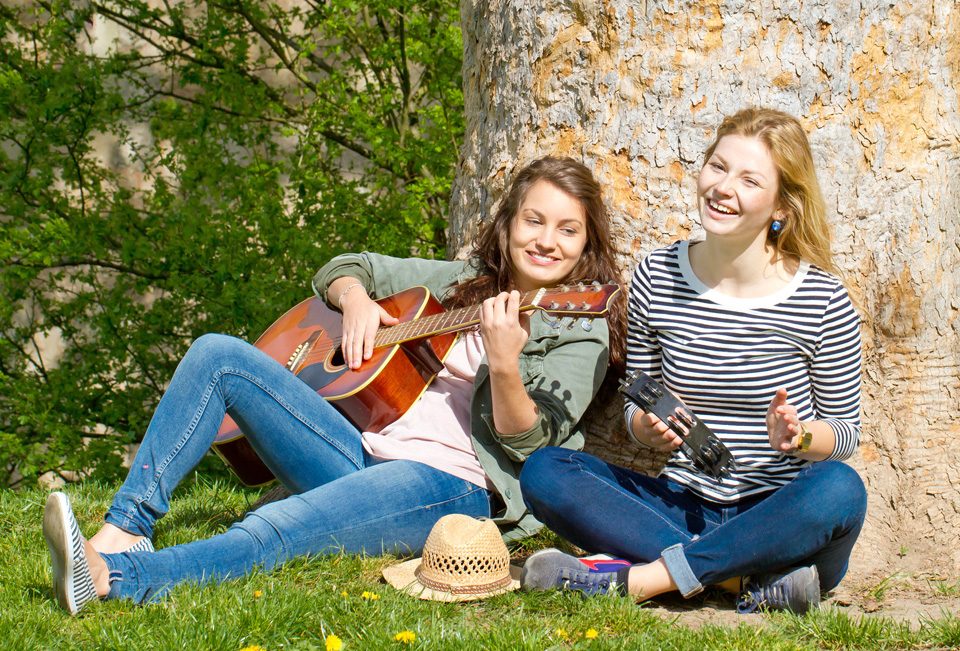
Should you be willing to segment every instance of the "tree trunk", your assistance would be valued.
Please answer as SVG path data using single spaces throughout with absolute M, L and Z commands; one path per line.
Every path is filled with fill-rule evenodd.
M 642 256 L 658 246 L 698 233 L 694 182 L 704 150 L 722 116 L 748 105 L 772 106 L 797 115 L 808 129 L 834 230 L 836 259 L 862 315 L 865 346 L 863 430 L 860 451 L 851 462 L 865 479 L 870 497 L 868 519 L 850 569 L 854 575 L 897 570 L 955 572 L 960 568 L 960 457 L 951 444 L 960 433 L 958 376 L 960 248 L 956 234 L 960 221 L 960 7 L 954 3 L 893 3 L 879 0 L 786 2 L 727 0 L 591 0 L 518 2 L 462 0 L 467 131 L 451 206 L 451 250 L 469 240 L 480 220 L 490 214 L 517 166 L 548 152 L 585 159 L 605 185 L 624 280 Z M 596 406 L 590 421 L 589 449 L 610 460 L 650 470 L 663 461 L 625 442 L 618 399 Z

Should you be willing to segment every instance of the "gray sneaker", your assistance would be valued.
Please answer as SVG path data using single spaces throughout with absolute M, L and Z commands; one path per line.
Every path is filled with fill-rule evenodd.
M 818 574 L 815 564 L 807 567 L 795 568 L 786 572 L 760 575 L 747 581 L 738 600 L 737 609 L 740 614 L 752 613 L 759 609 L 774 610 L 787 610 L 797 614 L 802 614 L 813 608 L 817 608 L 820 601 L 820 587 Z
M 547 549 L 536 552 L 527 559 L 521 572 L 521 587 L 525 590 L 545 590 L 554 589 L 580 591 L 585 597 L 600 594 L 622 595 L 626 594 L 626 581 L 620 578 L 620 572 L 602 572 L 594 571 L 575 557 L 555 549 Z

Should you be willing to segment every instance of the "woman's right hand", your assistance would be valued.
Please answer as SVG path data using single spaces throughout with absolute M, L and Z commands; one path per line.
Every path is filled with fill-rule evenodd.
M 654 414 L 647 412 L 637 411 L 634 415 L 631 422 L 631 429 L 635 438 L 642 443 L 658 451 L 665 452 L 679 448 L 682 442 L 681 437 L 674 432 Z
M 356 290 L 348 292 L 341 298 L 340 307 L 342 314 L 342 333 L 341 346 L 345 363 L 352 369 L 357 369 L 363 361 L 370 359 L 373 352 L 375 336 L 381 324 L 391 326 L 399 323 L 399 319 L 389 314 L 365 293 L 360 287 Z

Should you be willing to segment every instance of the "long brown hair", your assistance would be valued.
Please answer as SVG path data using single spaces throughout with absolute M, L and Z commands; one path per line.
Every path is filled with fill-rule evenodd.
M 476 304 L 489 297 L 513 288 L 513 269 L 508 250 L 510 227 L 531 187 L 540 181 L 546 181 L 580 202 L 586 217 L 587 241 L 580 258 L 564 282 L 568 284 L 596 280 L 604 283 L 619 282 L 610 239 L 608 214 L 603 200 L 601 187 L 587 167 L 574 159 L 565 157 L 545 157 L 534 161 L 519 171 L 491 220 L 485 224 L 474 244 L 471 254 L 480 271 L 479 275 L 456 285 L 443 303 L 449 308 Z M 607 318 L 610 335 L 610 364 L 617 368 L 622 367 L 625 353 L 625 306 L 622 291 L 611 302 Z
M 817 178 L 810 146 L 804 129 L 796 118 L 784 112 L 767 108 L 747 108 L 725 118 L 719 127 L 714 141 L 706 150 L 704 161 L 709 160 L 721 138 L 730 135 L 756 138 L 765 144 L 779 173 L 778 212 L 783 214 L 783 228 L 777 237 L 768 234 L 768 242 L 781 253 L 808 261 L 829 272 L 837 273 L 831 251 L 831 233 L 826 217 L 826 207 Z

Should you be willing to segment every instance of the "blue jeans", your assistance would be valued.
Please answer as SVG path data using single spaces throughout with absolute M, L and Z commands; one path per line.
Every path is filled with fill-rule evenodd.
M 546 448 L 534 453 L 525 463 L 520 478 L 524 498 L 531 511 L 550 528 L 583 549 L 596 553 L 607 553 L 641 564 L 662 558 L 683 596 L 695 595 L 705 585 L 718 583 L 732 577 L 754 575 L 804 565 L 817 565 L 822 591 L 834 588 L 847 571 L 849 557 L 866 515 L 866 494 L 861 478 L 848 465 L 833 461 L 809 464 L 794 480 L 780 489 L 725 505 L 706 500 L 673 480 L 652 477 L 611 464 L 586 453 L 557 448 Z
M 416 461 L 376 461 L 364 452 L 359 431 L 326 400 L 262 351 L 240 340 L 221 335 L 205 335 L 196 340 L 179 365 L 153 417 L 126 480 L 115 497 L 104 520 L 128 532 L 152 537 L 155 522 L 168 511 L 171 492 L 207 452 L 227 412 L 240 426 L 259 456 L 293 495 L 258 508 L 222 534 L 203 540 L 150 552 L 104 554 L 112 578 L 109 598 L 129 598 L 141 603 L 158 598 L 179 581 L 210 582 L 240 576 L 256 568 L 268 570 L 294 557 L 343 551 L 353 553 L 420 552 L 432 525 L 441 517 L 454 512 L 479 517 L 490 517 L 490 492 L 483 488 Z

